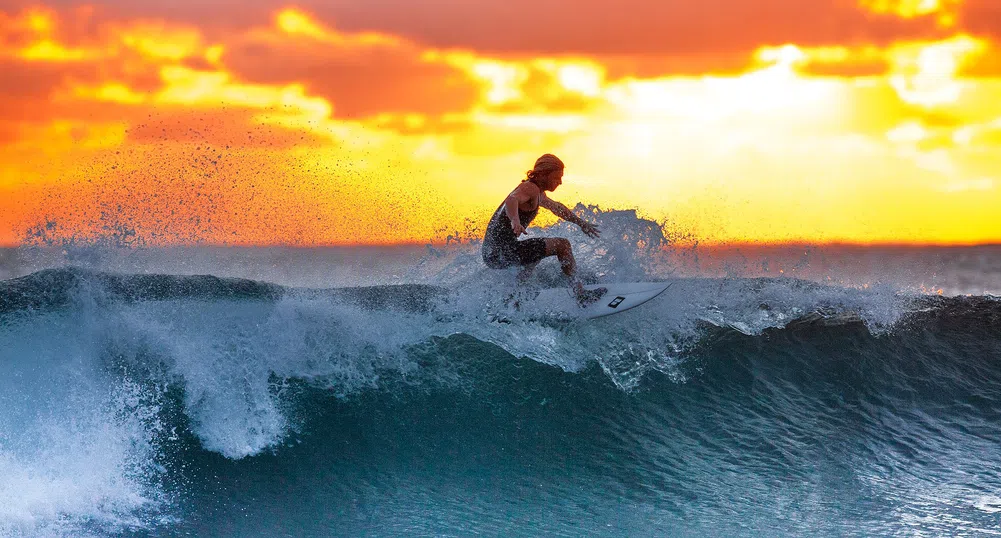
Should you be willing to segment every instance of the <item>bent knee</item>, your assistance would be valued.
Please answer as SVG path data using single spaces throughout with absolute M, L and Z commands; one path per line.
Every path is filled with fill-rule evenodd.
M 565 255 L 570 253 L 572 249 L 571 244 L 566 238 L 551 238 L 547 240 L 548 254 L 552 254 Z

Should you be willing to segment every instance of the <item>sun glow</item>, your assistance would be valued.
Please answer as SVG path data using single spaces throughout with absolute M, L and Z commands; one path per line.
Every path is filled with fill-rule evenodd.
M 572 64 L 570 65 L 557 66 L 556 70 L 558 79 L 564 88 L 577 92 L 590 97 L 596 97 L 600 95 L 604 81 L 604 72 L 599 66 L 584 64 Z
M 859 0 L 860 5 L 876 13 L 891 14 L 907 19 L 932 15 L 936 15 L 937 23 L 943 27 L 952 27 L 956 21 L 956 11 L 962 4 L 964 0 Z
M 610 102 L 636 116 L 655 114 L 671 117 L 697 119 L 703 121 L 724 121 L 748 114 L 773 114 L 779 117 L 800 117 L 829 111 L 826 107 L 834 105 L 835 85 L 829 81 L 804 79 L 796 75 L 794 66 L 806 57 L 797 47 L 786 46 L 778 49 L 761 49 L 757 58 L 770 65 L 736 77 L 709 76 L 683 79 L 674 78 L 657 80 L 633 80 L 613 85 L 606 90 Z
M 965 35 L 960 35 L 946 41 L 926 44 L 904 45 L 895 48 L 892 54 L 894 61 L 894 71 L 889 80 L 904 102 L 929 107 L 957 102 L 963 87 L 962 83 L 956 79 L 956 75 L 962 66 L 986 50 L 985 42 Z

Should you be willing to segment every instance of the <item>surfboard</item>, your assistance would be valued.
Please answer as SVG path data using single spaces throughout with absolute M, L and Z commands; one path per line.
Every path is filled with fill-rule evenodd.
M 605 286 L 608 290 L 601 298 L 586 307 L 581 308 L 566 288 L 550 288 L 541 290 L 532 302 L 531 309 L 562 317 L 575 317 L 589 319 L 598 318 L 623 312 L 641 305 L 656 297 L 670 287 L 671 283 L 655 282 L 633 282 L 631 283 L 615 283 L 591 285 L 586 285 L 584 289 L 594 289 Z

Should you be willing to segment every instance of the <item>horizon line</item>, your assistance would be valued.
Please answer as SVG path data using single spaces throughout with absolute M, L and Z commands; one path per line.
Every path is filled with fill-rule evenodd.
M 1001 240 L 978 242 L 934 242 L 880 241 L 863 242 L 847 241 L 797 241 L 768 242 L 746 241 L 680 241 L 666 244 L 665 247 L 692 248 L 716 248 L 727 249 L 750 248 L 815 248 L 819 247 L 830 248 L 968 248 L 1001 247 Z M 218 243 L 181 243 L 150 245 L 130 245 L 112 246 L 109 248 L 136 249 L 147 249 L 192 248 L 204 247 L 211 248 L 279 248 L 302 249 L 331 248 L 346 248 L 443 247 L 451 242 L 434 240 L 422 242 L 360 242 L 299 244 L 293 243 L 254 243 L 250 242 Z M 5 249 L 32 248 L 52 249 L 73 247 L 102 246 L 83 243 L 79 245 L 37 245 L 18 243 L 0 243 L 0 248 Z

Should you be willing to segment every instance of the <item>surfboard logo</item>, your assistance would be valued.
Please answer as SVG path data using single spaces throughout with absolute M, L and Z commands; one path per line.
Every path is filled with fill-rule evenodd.
M 619 296 L 617 296 L 614 300 L 609 303 L 608 306 L 612 308 L 617 308 L 625 299 L 625 297 Z

